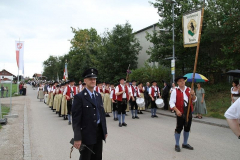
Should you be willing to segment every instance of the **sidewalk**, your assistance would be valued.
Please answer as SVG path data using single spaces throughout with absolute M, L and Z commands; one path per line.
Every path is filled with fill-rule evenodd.
M 203 117 L 202 119 L 194 118 L 193 117 L 193 122 L 195 122 L 207 124 L 215 126 L 223 127 L 225 128 L 229 128 L 229 127 L 226 120 L 222 119 L 213 118 L 209 117 Z M 175 113 L 170 113 L 172 112 L 168 110 L 158 109 L 157 110 L 157 114 L 166 116 L 175 118 L 176 117 Z M 148 109 L 147 112 L 151 112 L 151 109 Z

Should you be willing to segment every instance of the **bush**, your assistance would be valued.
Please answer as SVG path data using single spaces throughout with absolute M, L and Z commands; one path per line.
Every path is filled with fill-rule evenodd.
M 170 72 L 170 68 L 168 68 L 164 66 L 160 65 L 157 67 L 153 67 L 145 63 L 145 66 L 137 69 L 136 70 L 132 70 L 132 72 L 129 77 L 129 80 L 136 80 L 137 82 L 141 82 L 145 85 L 146 82 L 150 82 L 154 80 L 156 80 L 158 84 L 162 84 L 162 80 L 167 81 L 165 82 L 170 82 L 171 75 Z

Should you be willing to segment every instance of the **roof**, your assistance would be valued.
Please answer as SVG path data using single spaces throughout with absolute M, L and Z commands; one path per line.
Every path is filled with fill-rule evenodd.
M 42 74 L 35 73 L 33 76 L 34 77 L 42 77 Z
M 0 75 L 3 76 L 12 76 L 16 77 L 16 76 L 4 69 L 1 71 L 0 70 Z
M 144 31 L 150 28 L 152 28 L 152 27 L 157 25 L 159 23 L 154 23 L 156 24 L 153 24 L 140 30 L 133 33 L 134 34 L 136 34 Z

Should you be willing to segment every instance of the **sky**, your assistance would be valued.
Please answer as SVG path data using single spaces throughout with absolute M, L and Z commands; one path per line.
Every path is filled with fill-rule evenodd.
M 134 32 L 149 26 L 159 21 L 159 17 L 156 10 L 149 2 L 149 0 L 20 0 L 0 0 L 0 70 L 5 69 L 16 76 L 18 75 L 18 70 L 16 60 L 15 41 L 24 41 L 24 77 L 32 77 L 34 73 L 43 73 L 43 63 L 50 55 L 59 56 L 67 54 L 71 46 L 69 40 L 73 38 L 73 35 L 70 27 L 84 29 L 95 28 L 100 35 L 107 29 L 111 30 L 116 24 L 124 24 L 128 21 L 132 26 Z M 23 71 L 19 71 L 20 76 Z

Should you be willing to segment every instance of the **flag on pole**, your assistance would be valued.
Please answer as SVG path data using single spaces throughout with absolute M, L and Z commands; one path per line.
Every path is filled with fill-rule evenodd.
M 183 16 L 182 20 L 183 30 L 183 35 L 184 47 L 192 47 L 197 46 L 199 39 L 199 31 L 202 24 L 201 23 L 202 14 L 203 10 L 201 9 L 202 10 L 193 11 L 184 15 Z
M 23 70 L 22 71 L 24 75 L 24 42 L 22 41 L 15 41 L 16 54 L 16 58 L 17 64 L 19 70 Z
M 63 78 L 65 80 L 69 79 L 68 78 L 67 63 L 65 63 L 64 73 Z

